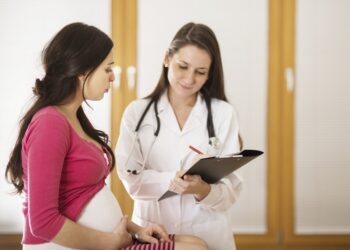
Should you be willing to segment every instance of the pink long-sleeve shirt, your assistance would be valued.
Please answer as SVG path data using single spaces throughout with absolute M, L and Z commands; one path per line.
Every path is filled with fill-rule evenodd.
M 76 221 L 84 207 L 96 193 L 102 189 L 105 184 L 105 180 L 110 171 L 110 156 L 105 154 L 102 150 L 95 145 L 81 138 L 70 125 L 64 116 L 53 107 L 46 107 L 35 114 L 28 128 L 22 141 L 22 159 L 24 174 L 23 178 L 24 182 L 24 192 L 25 196 L 23 212 L 25 217 L 25 224 L 22 243 L 27 244 L 36 244 L 50 241 L 59 231 L 63 225 L 66 218 Z

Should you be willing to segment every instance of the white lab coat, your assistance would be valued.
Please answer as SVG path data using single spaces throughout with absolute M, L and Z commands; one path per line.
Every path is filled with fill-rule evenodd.
M 182 169 L 186 170 L 190 167 L 197 154 L 189 149 L 189 144 L 207 154 L 218 154 L 222 155 L 235 153 L 239 151 L 238 127 L 237 116 L 232 106 L 226 102 L 216 99 L 212 99 L 212 112 L 215 132 L 221 143 L 220 149 L 215 150 L 208 144 L 207 119 L 207 109 L 203 98 L 199 94 L 195 104 L 182 130 L 180 129 L 166 93 L 161 96 L 158 102 L 158 109 L 160 121 L 160 132 L 156 139 L 154 135 L 157 125 L 153 104 L 143 121 L 136 141 L 134 131 L 139 120 L 149 101 L 143 99 L 134 101 L 128 106 L 123 115 L 116 151 L 118 174 L 130 196 L 134 199 L 133 222 L 145 227 L 151 223 L 159 223 L 164 225 L 169 233 L 197 235 L 208 243 L 210 250 L 226 250 L 235 249 L 230 214 L 232 206 L 237 199 L 241 189 L 242 181 L 240 177 L 234 173 L 223 179 L 216 184 L 211 184 L 211 190 L 207 197 L 198 203 L 192 195 L 178 195 L 158 202 L 157 199 L 168 189 L 170 181 L 175 177 L 176 172 Z M 138 175 L 128 173 L 127 169 L 140 171 Z M 145 169 L 141 168 L 145 160 Z

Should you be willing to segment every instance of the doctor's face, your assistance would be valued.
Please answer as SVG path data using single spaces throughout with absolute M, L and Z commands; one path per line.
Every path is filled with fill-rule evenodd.
M 177 96 L 182 97 L 191 97 L 195 96 L 205 83 L 208 78 L 209 71 L 211 63 L 211 59 L 209 53 L 205 50 L 197 47 L 193 45 L 187 45 L 178 50 L 178 52 L 172 55 L 167 55 L 164 61 L 164 65 L 168 65 L 168 75 L 167 75 L 170 86 L 169 91 L 170 91 Z

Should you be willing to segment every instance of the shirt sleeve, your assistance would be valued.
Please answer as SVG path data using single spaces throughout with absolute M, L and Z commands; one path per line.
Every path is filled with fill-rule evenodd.
M 34 118 L 27 130 L 25 140 L 23 144 L 24 150 L 27 155 L 27 166 L 28 208 L 29 227 L 33 235 L 39 238 L 50 241 L 59 232 L 65 221 L 65 217 L 59 212 L 59 193 L 61 176 L 65 158 L 67 154 L 70 145 L 69 132 L 69 126 L 66 120 L 59 116 L 54 114 L 42 114 Z
M 221 179 L 218 183 L 210 184 L 211 189 L 208 195 L 202 200 L 198 203 L 202 208 L 211 210 L 220 211 L 224 211 L 230 208 L 237 200 L 239 196 L 242 186 L 243 179 L 236 173 L 234 172 L 226 177 Z M 222 122 L 218 122 L 218 128 L 216 132 L 219 139 L 223 143 L 221 151 L 221 155 L 225 155 L 234 153 L 239 152 L 240 148 L 239 139 L 239 128 L 236 114 L 234 108 L 230 105 L 225 103 L 227 107 L 220 108 L 221 112 L 224 110 L 228 111 L 228 115 L 220 115 L 225 118 Z M 214 118 L 214 124 L 215 122 L 215 116 Z
M 116 147 L 117 171 L 118 175 L 127 191 L 133 199 L 148 200 L 156 200 L 168 189 L 170 181 L 175 177 L 177 171 L 164 171 L 160 172 L 152 169 L 144 169 L 135 175 L 127 172 L 127 170 L 131 165 L 131 169 L 141 170 L 143 165 L 144 157 L 140 148 L 140 143 L 137 139 L 134 130 L 137 122 L 135 117 L 141 117 L 136 110 L 135 106 L 129 106 L 124 113 L 121 124 L 118 142 Z

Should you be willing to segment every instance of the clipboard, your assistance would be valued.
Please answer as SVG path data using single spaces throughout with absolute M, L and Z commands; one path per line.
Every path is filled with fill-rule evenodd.
M 245 165 L 249 162 L 264 153 L 258 150 L 251 150 L 247 149 L 235 154 L 227 156 L 219 157 L 211 157 L 203 158 L 196 162 L 192 167 L 187 170 L 181 178 L 185 175 L 200 175 L 203 180 L 209 184 L 212 184 L 217 182 L 222 178 L 226 176 L 236 170 Z M 159 201 L 177 195 L 177 193 L 168 190 L 157 200 Z

